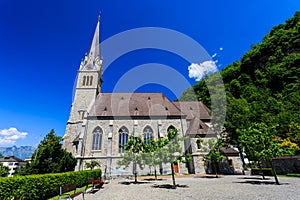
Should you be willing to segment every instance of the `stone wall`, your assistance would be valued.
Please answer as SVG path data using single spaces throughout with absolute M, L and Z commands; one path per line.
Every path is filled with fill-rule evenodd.
M 281 174 L 296 173 L 300 174 L 300 155 L 296 156 L 289 156 L 273 158 L 272 161 L 274 167 L 277 174 Z M 269 163 L 264 163 L 264 167 L 271 167 Z

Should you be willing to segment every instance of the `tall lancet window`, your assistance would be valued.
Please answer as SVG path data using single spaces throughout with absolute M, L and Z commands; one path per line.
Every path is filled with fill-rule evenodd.
M 86 86 L 89 86 L 89 78 L 91 77 L 87 76 L 86 77 Z
M 128 141 L 128 129 L 124 126 L 120 128 L 119 131 L 119 153 L 124 153 L 125 149 L 124 150 L 124 146 Z
M 102 142 L 102 129 L 100 127 L 96 127 L 93 132 L 93 139 L 92 146 L 92 150 L 101 150 Z
M 90 86 L 91 86 L 93 82 L 93 76 L 90 76 L 90 84 L 89 82 Z
M 149 145 L 151 144 L 151 140 L 153 137 L 153 131 L 151 127 L 150 126 L 146 126 L 143 131 L 144 137 L 144 144 L 149 144 Z
M 85 86 L 86 78 L 86 76 L 83 76 L 83 80 L 82 85 Z

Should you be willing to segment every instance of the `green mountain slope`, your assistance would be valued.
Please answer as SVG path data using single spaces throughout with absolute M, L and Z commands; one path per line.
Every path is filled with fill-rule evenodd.
M 244 54 L 241 60 L 233 63 L 226 67 L 220 72 L 223 79 L 226 91 L 226 97 L 227 101 L 225 126 L 228 133 L 231 134 L 232 143 L 235 143 L 235 139 L 236 129 L 247 128 L 251 122 L 263 122 L 270 125 L 278 124 L 278 136 L 283 139 L 288 138 L 293 142 L 300 146 L 300 78 L 300 12 L 296 12 L 292 18 L 287 20 L 285 24 L 281 24 L 273 28 L 263 39 L 261 43 L 252 46 L 251 50 Z M 203 80 L 199 82 L 191 88 L 187 89 L 179 99 L 179 101 L 195 99 L 194 91 L 197 99 L 203 101 L 207 106 L 211 107 L 210 97 L 206 82 L 214 79 L 214 75 L 210 75 Z

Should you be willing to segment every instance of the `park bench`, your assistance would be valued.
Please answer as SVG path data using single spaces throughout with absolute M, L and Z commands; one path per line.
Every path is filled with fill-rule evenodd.
M 89 178 L 87 181 L 87 186 L 91 184 L 92 184 L 92 188 L 91 188 L 90 192 L 95 192 L 95 190 L 98 190 L 103 186 L 104 182 L 103 180 L 95 178 Z
M 81 195 L 82 193 L 82 199 L 84 200 L 84 189 L 82 188 L 78 188 L 77 189 L 76 184 L 66 184 L 68 185 L 60 186 L 60 191 L 58 199 L 59 200 L 67 199 L 68 200 L 74 199 L 75 197 Z M 69 193 L 70 192 L 72 193 Z

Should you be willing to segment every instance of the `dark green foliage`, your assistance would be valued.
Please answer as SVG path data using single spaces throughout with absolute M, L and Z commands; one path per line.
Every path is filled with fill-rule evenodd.
M 72 154 L 62 149 L 61 137 L 55 135 L 53 128 L 45 137 L 40 143 L 35 151 L 32 156 L 32 162 L 26 165 L 26 167 L 22 169 L 17 173 L 21 175 L 34 174 L 57 173 L 62 172 L 73 171 L 75 167 L 76 163 L 76 159 L 72 155 Z
M 0 177 L 4 177 L 8 176 L 9 171 L 9 167 L 5 166 L 3 166 L 3 163 L 0 163 Z
M 24 176 L 18 176 L 7 178 L 0 178 L 0 189 L 1 199 L 13 199 L 11 198 L 26 200 L 33 200 L 48 199 L 55 196 L 59 195 L 59 187 L 66 184 L 76 183 L 78 187 L 82 187 L 86 185 L 86 181 L 90 178 L 96 178 L 101 177 L 101 170 L 92 170 L 94 171 L 89 171 L 69 172 L 57 174 L 32 175 Z
M 230 143 L 234 144 L 238 144 L 238 136 L 236 129 L 249 128 L 249 122 L 265 123 L 269 126 L 279 124 L 276 128 L 277 136 L 283 139 L 288 139 L 300 146 L 299 136 L 300 132 L 300 116 L 299 110 L 300 104 L 300 12 L 296 12 L 292 18 L 287 20 L 285 24 L 282 24 L 275 27 L 264 37 L 262 42 L 256 45 L 252 45 L 252 47 L 248 52 L 244 54 L 240 62 L 235 62 L 224 68 L 221 72 L 225 87 L 227 101 L 225 127 L 231 139 Z M 209 80 L 215 75 L 213 74 L 194 85 L 192 89 L 188 89 L 179 100 L 185 100 L 189 98 L 191 93 L 195 91 L 198 100 L 200 100 L 209 107 L 214 103 L 209 99 L 213 99 L 208 89 Z

